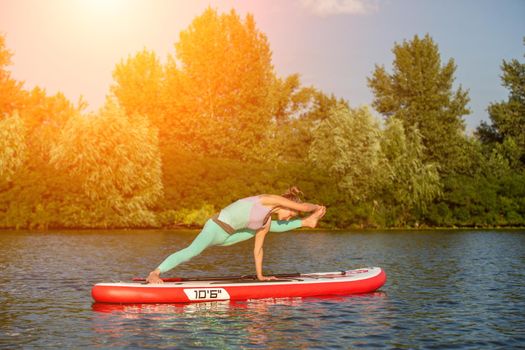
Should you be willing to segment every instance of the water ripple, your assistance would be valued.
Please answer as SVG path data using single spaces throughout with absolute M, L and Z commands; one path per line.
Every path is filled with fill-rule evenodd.
M 381 348 L 392 349 L 495 349 L 523 348 L 525 344 L 525 261 L 525 231 L 421 232 L 299 232 L 269 236 L 265 245 L 265 271 L 269 273 L 325 271 L 381 265 L 388 274 L 387 284 L 378 292 L 364 295 L 308 298 L 290 298 L 189 304 L 137 305 L 91 304 L 90 289 L 95 282 L 127 280 L 135 276 L 144 276 L 169 253 L 186 245 L 193 239 L 195 232 L 141 231 L 70 231 L 45 233 L 23 232 L 0 232 L 0 243 L 0 348 L 50 347 L 65 348 L 111 348 L 280 349 L 284 348 L 315 349 Z M 251 241 L 225 248 L 212 248 L 176 270 L 174 274 L 195 276 L 252 273 Z

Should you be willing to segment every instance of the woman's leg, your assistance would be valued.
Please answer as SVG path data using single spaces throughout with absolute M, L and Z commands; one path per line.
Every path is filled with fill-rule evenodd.
M 202 230 L 189 246 L 168 256 L 158 267 L 161 274 L 172 269 L 178 265 L 198 255 L 206 248 L 213 245 L 217 245 L 225 241 L 230 236 L 224 230 L 211 220 L 208 220 Z
M 293 220 L 289 220 L 275 221 L 271 221 L 270 232 L 284 232 L 296 229 L 302 227 L 302 219 L 295 219 Z M 231 245 L 250 239 L 254 237 L 257 232 L 253 230 L 246 229 L 242 230 L 239 230 L 229 236 L 223 243 L 219 244 L 221 246 L 227 246 Z
M 218 245 L 223 246 L 227 246 L 231 245 L 253 238 L 255 235 L 256 231 L 247 229 L 243 229 L 245 230 L 239 230 L 227 237 L 225 241 Z

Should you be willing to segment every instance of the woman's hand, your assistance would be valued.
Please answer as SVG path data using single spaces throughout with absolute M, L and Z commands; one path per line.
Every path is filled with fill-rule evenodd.
M 258 275 L 257 277 L 259 281 L 278 280 L 277 279 L 275 276 L 268 276 Z
M 160 284 L 164 283 L 162 279 L 160 277 L 160 271 L 157 269 L 151 272 L 150 273 L 146 279 L 146 282 L 152 284 Z

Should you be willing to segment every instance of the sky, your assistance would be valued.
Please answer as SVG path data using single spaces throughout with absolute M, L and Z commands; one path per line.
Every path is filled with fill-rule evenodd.
M 452 57 L 457 65 L 455 88 L 460 86 L 469 91 L 471 114 L 465 117 L 467 132 L 471 132 L 483 121 L 490 121 L 486 109 L 490 103 L 506 99 L 509 93 L 501 84 L 501 64 L 503 60 L 517 59 L 524 62 L 525 0 L 265 0 L 219 0 L 0 0 L 0 33 L 5 35 L 7 47 L 13 53 L 10 77 L 23 82 L 27 90 L 39 85 L 50 94 L 61 92 L 75 104 L 81 96 L 89 105 L 88 111 L 101 107 L 113 81 L 112 74 L 116 64 L 144 48 L 154 51 L 165 63 L 168 54 L 175 55 L 174 44 L 178 41 L 180 32 L 188 27 L 194 18 L 210 6 L 222 13 L 235 9 L 243 18 L 248 12 L 254 16 L 258 29 L 267 36 L 273 55 L 273 64 L 278 75 L 282 77 L 296 73 L 300 75 L 304 85 L 311 85 L 325 92 L 348 100 L 351 106 L 371 105 L 373 98 L 366 79 L 372 75 L 375 65 L 383 65 L 390 71 L 393 59 L 393 45 L 428 33 L 438 45 L 443 65 Z

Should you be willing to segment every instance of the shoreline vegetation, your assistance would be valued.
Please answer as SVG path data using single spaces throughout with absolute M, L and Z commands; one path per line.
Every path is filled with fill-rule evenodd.
M 324 233 L 329 232 L 371 233 L 382 232 L 410 232 L 417 231 L 422 233 L 429 232 L 451 231 L 458 232 L 466 231 L 470 232 L 475 231 L 507 231 L 525 232 L 525 226 L 493 227 L 421 227 L 417 228 L 413 227 L 407 227 L 361 228 L 354 227 L 348 228 L 317 228 L 313 229 L 307 228 L 302 228 L 293 232 L 307 232 L 313 234 L 320 232 Z M 135 231 L 160 231 L 173 232 L 185 231 L 198 233 L 203 228 L 199 226 L 193 226 L 189 227 L 183 226 L 174 226 L 172 227 L 148 227 L 140 228 L 136 227 L 130 228 L 70 228 L 50 228 L 44 229 L 0 228 L 0 234 L 9 232 L 40 233 L 44 233 L 51 232 L 55 233 L 58 231 L 66 233 L 72 231 L 76 232 L 81 231 L 89 232 L 124 231 L 132 233 Z
M 322 226 L 314 228 L 300 228 L 294 232 L 324 232 L 328 231 L 335 232 L 343 231 L 348 232 L 365 232 L 388 231 L 468 231 L 477 230 L 481 231 L 490 230 L 521 231 L 525 230 L 525 225 L 521 226 L 483 226 L 479 225 L 467 226 L 428 226 L 424 225 L 418 226 L 380 227 L 353 225 L 349 227 L 324 227 Z M 30 228 L 0 227 L 0 233 L 16 231 L 33 232 L 66 231 L 150 231 L 154 231 L 158 230 L 163 231 L 200 231 L 204 225 L 195 225 L 174 224 L 172 225 L 152 227 L 154 226 L 136 227 L 108 227 L 106 228 L 100 227 L 36 227 Z
M 221 14 L 209 7 L 175 38 L 174 50 L 163 63 L 156 53 L 145 49 L 116 63 L 105 105 L 97 112 L 85 113 L 87 103 L 81 98 L 75 105 L 61 93 L 49 96 L 44 88 L 24 89 L 23 82 L 11 79 L 9 67 L 13 54 L 6 46 L 6 38 L 0 34 L 0 229 L 48 229 L 197 228 L 220 209 L 237 199 L 263 193 L 280 193 L 294 184 L 306 194 L 305 201 L 324 204 L 328 209 L 320 228 L 355 230 L 525 228 L 525 64 L 515 59 L 501 62 L 502 84 L 509 92 L 507 99 L 487 105 L 490 123 L 482 122 L 472 135 L 467 134 L 464 119 L 470 114 L 468 89 L 456 83 L 456 65 L 453 57 L 443 62 L 437 44 L 429 34 L 394 43 L 391 71 L 380 62 L 366 81 L 373 94 L 372 106 L 352 106 L 352 101 L 327 94 L 313 86 L 304 86 L 298 74 L 280 77 L 273 68 L 271 47 L 266 35 L 259 31 L 252 15 L 241 18 L 234 10 Z M 371 107 L 383 118 L 373 117 Z

